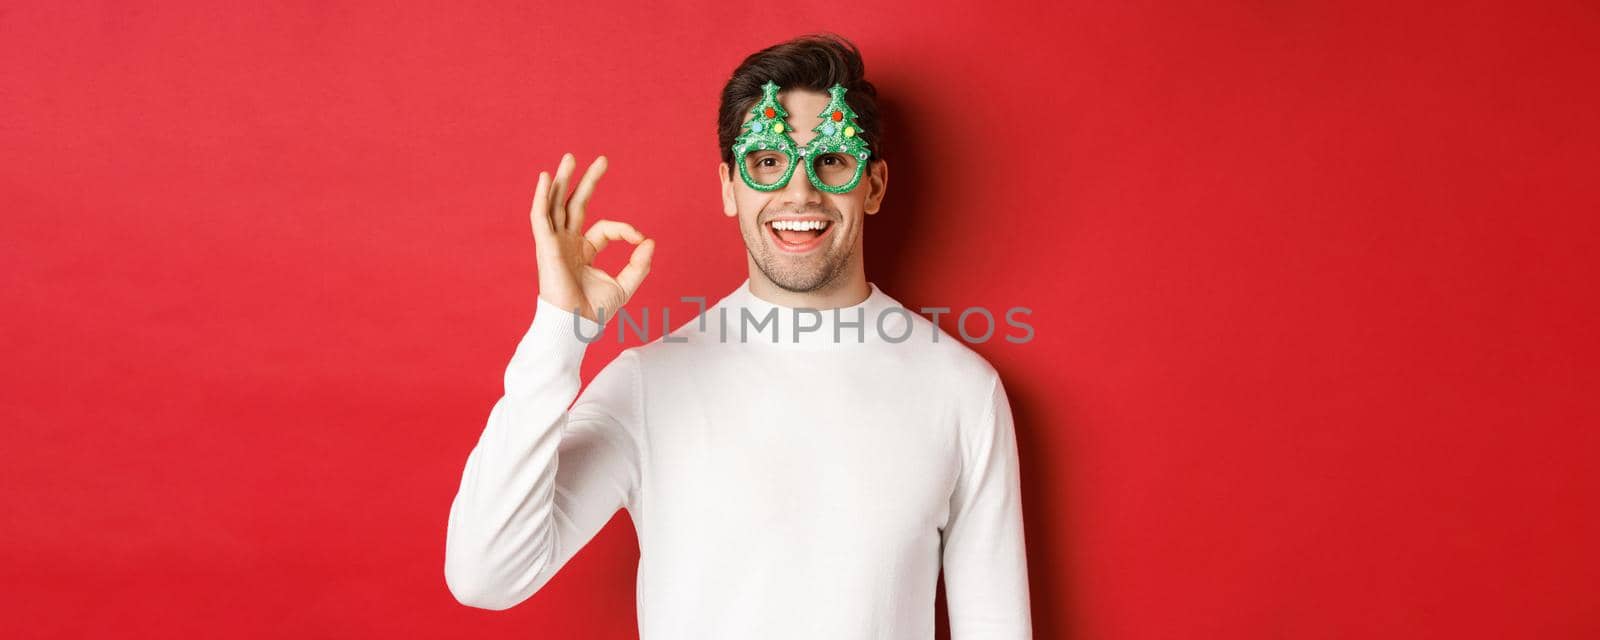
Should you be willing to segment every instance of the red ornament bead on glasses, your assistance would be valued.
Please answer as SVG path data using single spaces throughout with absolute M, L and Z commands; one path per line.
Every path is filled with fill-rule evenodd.
M 838 111 L 834 111 L 831 115 L 832 120 L 836 122 L 841 121 L 843 118 L 842 112 Z
M 775 117 L 775 112 L 772 107 L 765 108 L 763 113 L 765 117 L 770 118 Z

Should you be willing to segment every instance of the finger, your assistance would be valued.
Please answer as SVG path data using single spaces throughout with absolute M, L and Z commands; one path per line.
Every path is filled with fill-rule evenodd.
M 616 280 L 623 289 L 627 299 L 631 299 L 642 283 L 650 268 L 655 243 L 653 239 L 646 239 L 639 243 L 632 252 L 628 264 L 616 275 Z
M 575 190 L 568 208 L 568 224 L 571 229 L 582 229 L 586 210 L 586 206 L 594 191 L 596 184 L 604 173 L 608 165 L 606 157 L 601 155 L 588 168 Z
M 549 200 L 548 196 L 549 186 L 549 175 L 545 172 L 540 172 L 539 179 L 532 202 L 530 214 L 534 236 L 536 240 L 541 240 L 552 233 L 552 223 L 549 217 Z
M 594 247 L 594 253 L 601 251 L 611 240 L 625 240 L 636 245 L 645 240 L 644 235 L 631 225 L 624 222 L 608 220 L 600 220 L 595 222 L 585 234 L 585 239 Z
M 563 155 L 556 171 L 553 190 L 551 196 L 551 217 L 554 228 L 559 231 L 569 228 L 566 222 L 566 200 L 567 188 L 570 183 L 570 177 L 575 165 L 575 157 L 570 152 Z

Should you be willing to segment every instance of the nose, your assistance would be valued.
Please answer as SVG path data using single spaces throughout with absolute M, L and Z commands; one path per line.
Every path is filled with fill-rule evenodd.
M 784 204 L 793 206 L 798 205 L 803 209 L 811 205 L 821 204 L 821 192 L 812 184 L 806 171 L 807 158 L 799 156 L 797 162 L 790 179 L 780 193 Z

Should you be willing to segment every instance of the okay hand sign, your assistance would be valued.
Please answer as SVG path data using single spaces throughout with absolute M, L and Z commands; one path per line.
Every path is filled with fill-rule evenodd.
M 630 224 L 611 220 L 597 220 L 585 233 L 580 233 L 585 217 L 585 208 L 607 164 L 605 156 L 599 156 L 589 167 L 568 202 L 566 192 L 575 164 L 575 157 L 568 152 L 561 159 L 553 180 L 544 172 L 540 173 L 530 215 L 536 248 L 540 297 L 570 313 L 575 308 L 583 317 L 600 322 L 599 313 L 611 318 L 637 291 L 649 270 L 654 244 Z M 613 277 L 593 265 L 594 257 L 611 242 L 620 240 L 635 245 L 627 265 Z

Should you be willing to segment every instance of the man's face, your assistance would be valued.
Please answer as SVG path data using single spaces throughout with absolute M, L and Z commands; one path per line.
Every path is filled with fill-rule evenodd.
M 725 215 L 737 218 L 750 258 L 770 281 L 787 291 L 804 292 L 826 289 L 860 260 L 863 218 L 878 211 L 886 187 L 887 167 L 885 162 L 873 158 L 859 184 L 850 193 L 834 194 L 816 189 L 807 177 L 803 166 L 797 167 L 786 186 L 765 193 L 751 188 L 738 177 L 736 167 L 719 164 Z M 817 134 L 813 129 L 823 121 L 816 114 L 822 113 L 830 103 L 828 93 L 797 89 L 779 92 L 778 99 L 789 115 L 786 128 L 796 144 L 807 145 Z

